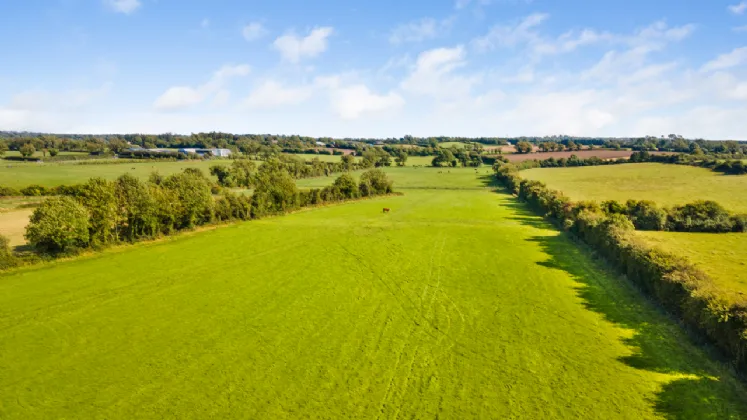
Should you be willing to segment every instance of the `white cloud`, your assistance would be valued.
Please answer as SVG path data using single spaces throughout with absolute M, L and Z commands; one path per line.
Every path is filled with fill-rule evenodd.
M 104 3 L 112 10 L 118 13 L 128 14 L 132 13 L 142 6 L 139 0 L 104 0 Z
M 304 58 L 312 58 L 317 56 L 326 50 L 328 46 L 328 37 L 332 35 L 333 31 L 333 27 L 321 27 L 313 29 L 306 37 L 299 37 L 293 34 L 287 34 L 277 38 L 273 43 L 274 48 L 280 53 L 283 59 L 292 63 L 297 63 Z
M 364 114 L 375 113 L 379 113 L 398 109 L 404 106 L 405 100 L 398 94 L 394 92 L 390 92 L 385 95 L 379 95 L 371 92 L 367 86 L 360 84 L 335 90 L 331 95 L 332 104 L 333 108 L 342 119 L 358 119 Z
M 484 51 L 491 50 L 502 47 L 513 47 L 523 43 L 540 42 L 540 36 L 533 29 L 541 24 L 550 17 L 546 14 L 537 13 L 528 16 L 524 18 L 517 23 L 510 25 L 497 25 L 492 27 L 486 35 L 477 38 L 472 41 L 472 45 L 478 49 Z
M 254 90 L 245 101 L 245 104 L 252 109 L 264 109 L 275 108 L 288 105 L 297 105 L 311 98 L 314 90 L 313 86 L 286 87 L 274 80 L 267 80 Z
M 743 14 L 747 8 L 747 1 L 743 1 L 738 4 L 728 6 L 728 9 L 731 13 L 739 15 Z
M 398 26 L 391 31 L 389 38 L 390 43 L 395 44 L 400 44 L 410 42 L 421 42 L 425 40 L 436 38 L 440 34 L 448 30 L 452 24 L 452 19 L 438 21 L 432 18 L 424 18 L 404 24 Z
M 469 95 L 472 87 L 480 82 L 480 76 L 473 75 L 467 76 L 455 74 L 455 70 L 464 66 L 466 52 L 462 45 L 452 48 L 439 48 L 426 51 L 420 54 L 411 72 L 401 84 L 401 89 L 414 94 L 431 96 L 442 99 L 453 99 Z
M 242 35 L 246 41 L 253 41 L 261 38 L 266 35 L 268 31 L 264 27 L 261 23 L 257 22 L 253 22 L 243 27 L 242 31 Z
M 226 65 L 214 73 L 211 79 L 206 83 L 198 87 L 182 86 L 176 86 L 169 89 L 156 99 L 154 106 L 157 110 L 166 111 L 170 111 L 192 107 L 203 102 L 207 97 L 220 93 L 224 86 L 231 78 L 245 76 L 250 73 L 250 66 L 246 65 Z
M 705 64 L 701 69 L 701 71 L 706 72 L 726 69 L 738 66 L 747 62 L 747 47 L 733 49 L 730 53 L 720 55 L 715 59 Z

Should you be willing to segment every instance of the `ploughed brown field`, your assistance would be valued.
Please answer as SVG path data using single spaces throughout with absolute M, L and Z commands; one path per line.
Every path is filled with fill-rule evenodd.
M 504 155 L 509 161 L 518 162 L 529 160 L 543 160 L 552 157 L 557 159 L 564 158 L 568 158 L 574 155 L 578 156 L 580 158 L 598 157 L 602 159 L 609 159 L 628 158 L 632 155 L 633 151 L 625 150 L 600 150 L 561 151 L 555 152 L 538 152 L 526 154 L 510 154 Z M 673 154 L 669 152 L 649 152 L 652 154 L 658 154 L 660 155 Z

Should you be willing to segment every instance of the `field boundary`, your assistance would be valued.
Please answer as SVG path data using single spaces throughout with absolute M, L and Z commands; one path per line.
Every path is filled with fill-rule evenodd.
M 509 165 L 496 167 L 496 177 L 518 199 L 527 203 L 538 214 L 559 224 L 562 229 L 571 233 L 577 238 L 605 258 L 607 262 L 639 287 L 665 309 L 676 316 L 689 328 L 701 333 L 728 355 L 734 367 L 741 373 L 747 372 L 747 300 L 731 304 L 720 295 L 711 278 L 686 259 L 651 246 L 635 236 L 635 228 L 627 217 L 616 214 L 608 214 L 588 208 L 584 203 L 575 203 L 558 191 L 551 190 L 542 182 L 525 180 L 520 177 L 517 169 Z

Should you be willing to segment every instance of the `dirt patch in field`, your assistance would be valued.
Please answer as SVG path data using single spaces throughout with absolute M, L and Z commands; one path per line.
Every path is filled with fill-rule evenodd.
M 34 210 L 32 209 L 19 209 L 21 210 L 16 210 L 0 213 L 0 234 L 7 237 L 10 241 L 11 246 L 25 245 L 26 241 L 24 237 L 25 229 Z
M 617 159 L 622 158 L 627 159 L 632 155 L 633 151 L 618 150 L 603 150 L 598 150 L 565 151 L 559 152 L 543 152 L 524 154 L 516 154 L 504 155 L 509 161 L 518 162 L 529 160 L 543 160 L 552 157 L 556 159 L 565 158 L 569 158 L 574 155 L 584 159 L 592 157 L 598 157 L 602 159 Z M 666 155 L 667 154 L 674 154 L 669 152 L 649 152 L 652 154 Z

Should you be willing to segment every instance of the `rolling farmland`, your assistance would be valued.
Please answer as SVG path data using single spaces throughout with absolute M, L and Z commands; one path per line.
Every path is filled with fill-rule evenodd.
M 249 418 L 631 418 L 744 418 L 747 414 L 746 387 L 691 341 L 676 324 L 572 242 L 508 196 L 490 191 L 488 177 L 471 169 L 443 171 L 419 168 L 388 168 L 388 172 L 405 195 L 320 208 L 112 250 L 93 256 L 23 269 L 0 276 L 0 418 L 210 418 L 245 416 Z M 303 180 L 307 185 L 329 183 L 332 178 Z M 381 207 L 392 208 L 392 214 L 381 214 Z
M 542 181 L 551 188 L 562 191 L 574 200 L 617 200 L 623 202 L 629 199 L 644 200 L 651 200 L 663 205 L 669 206 L 688 203 L 699 199 L 716 201 L 734 212 L 747 212 L 747 195 L 739 192 L 747 190 L 747 177 L 725 175 L 702 168 L 680 165 L 648 163 L 605 166 L 531 169 L 521 173 L 524 178 Z

